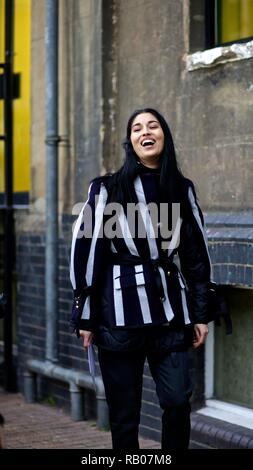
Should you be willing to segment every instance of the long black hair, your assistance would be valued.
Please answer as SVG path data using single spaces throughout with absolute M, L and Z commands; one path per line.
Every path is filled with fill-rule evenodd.
M 128 202 L 137 202 L 133 183 L 140 170 L 140 163 L 138 157 L 133 148 L 131 140 L 131 130 L 133 121 L 139 114 L 150 113 L 159 121 L 164 134 L 164 147 L 160 157 L 160 199 L 164 202 L 172 203 L 178 201 L 181 205 L 181 210 L 188 212 L 189 206 L 187 194 L 187 190 L 192 183 L 188 179 L 184 177 L 178 165 L 173 140 L 169 126 L 163 116 L 156 110 L 152 108 L 145 108 L 135 110 L 130 117 L 127 124 L 126 137 L 123 143 L 123 147 L 125 151 L 125 160 L 121 168 L 110 179 L 110 191 L 111 195 L 110 200 L 118 202 L 124 206 Z

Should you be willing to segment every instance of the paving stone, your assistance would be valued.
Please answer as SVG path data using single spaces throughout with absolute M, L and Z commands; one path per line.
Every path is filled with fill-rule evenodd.
M 112 449 L 110 432 L 98 430 L 94 421 L 82 421 L 76 422 L 72 421 L 70 416 L 64 410 L 39 403 L 27 404 L 21 394 L 13 394 L 0 391 L 0 410 L 3 415 L 5 420 L 4 431 L 4 447 L 8 449 Z M 140 448 L 147 449 L 159 449 L 161 443 L 140 437 Z

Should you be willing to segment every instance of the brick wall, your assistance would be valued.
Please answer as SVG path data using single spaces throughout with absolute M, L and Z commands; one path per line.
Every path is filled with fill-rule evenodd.
M 205 217 L 209 242 L 210 254 L 213 264 L 214 278 L 218 283 L 252 288 L 253 284 L 253 247 L 252 243 L 253 237 L 253 211 L 246 211 L 238 213 L 217 213 L 209 214 Z
M 26 361 L 32 358 L 45 359 L 45 329 L 46 325 L 45 318 L 45 237 L 43 233 L 34 235 L 27 233 L 17 236 L 17 252 L 18 294 L 17 298 L 18 356 L 18 380 L 19 388 L 23 391 L 23 377 Z M 59 364 L 65 367 L 81 370 L 87 370 L 87 364 L 81 344 L 74 335 L 70 334 L 69 322 L 72 300 L 72 291 L 69 279 L 69 245 L 63 237 L 59 241 L 59 297 L 58 322 L 59 326 L 58 347 Z M 39 398 L 57 403 L 59 405 L 69 406 L 69 394 L 65 383 L 48 381 L 44 378 L 40 378 L 38 384 Z M 71 227 L 67 217 L 65 225 L 65 233 L 71 232 Z M 95 405 L 91 403 L 87 410 L 88 415 Z M 87 392 L 86 402 L 92 402 Z

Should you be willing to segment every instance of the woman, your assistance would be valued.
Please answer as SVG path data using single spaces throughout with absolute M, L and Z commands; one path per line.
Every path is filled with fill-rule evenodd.
M 165 119 L 154 109 L 146 108 L 134 112 L 128 121 L 126 139 L 124 143 L 125 161 L 117 173 L 94 179 L 90 187 L 88 200 L 80 214 L 74 231 L 71 256 L 71 277 L 75 298 L 72 316 L 72 324 L 86 349 L 94 340 L 98 347 L 98 355 L 109 411 L 113 449 L 138 449 L 138 429 L 140 417 L 143 369 L 147 358 L 163 413 L 162 420 L 162 449 L 188 449 L 190 432 L 190 398 L 192 390 L 189 374 L 187 352 L 189 346 L 197 348 L 203 344 L 208 333 L 207 320 L 207 295 L 210 278 L 210 263 L 203 228 L 203 216 L 197 203 L 193 183 L 184 177 L 178 168 L 172 137 Z

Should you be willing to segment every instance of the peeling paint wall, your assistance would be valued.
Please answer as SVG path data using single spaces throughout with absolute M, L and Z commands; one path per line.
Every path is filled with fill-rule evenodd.
M 117 0 L 104 2 L 103 8 L 102 27 L 103 59 L 102 68 L 103 103 L 103 119 L 102 128 L 103 150 L 103 159 L 102 172 L 110 171 L 114 171 L 119 167 L 121 162 L 120 155 L 118 151 L 117 131 L 118 123 L 118 88 L 119 84 L 118 77 L 118 40 L 119 32 L 118 28 L 119 18 L 119 10 Z
M 252 208 L 252 182 L 253 172 L 252 151 L 253 147 L 252 130 L 253 109 L 252 104 L 253 95 L 252 90 L 252 61 L 248 60 L 241 63 L 225 64 L 207 71 L 199 70 L 192 73 L 185 72 L 177 102 L 177 135 L 180 141 L 180 153 L 185 171 L 192 177 L 197 184 L 202 204 L 205 209 L 213 209 L 217 210 L 230 209 L 240 210 Z
M 212 64 L 212 68 L 204 70 L 198 69 L 193 72 L 188 72 L 185 60 L 189 45 L 189 2 L 173 1 L 131 1 L 117 0 L 116 5 L 116 27 L 117 31 L 111 44 L 113 51 L 114 75 L 117 86 L 115 92 L 104 96 L 113 106 L 116 123 L 116 136 L 111 146 L 106 146 L 105 167 L 114 168 L 116 163 L 122 161 L 121 142 L 125 135 L 125 128 L 128 117 L 134 109 L 144 106 L 152 106 L 159 109 L 167 118 L 173 133 L 180 163 L 185 174 L 194 180 L 202 207 L 207 210 L 246 209 L 252 207 L 252 194 L 251 190 L 253 173 L 252 152 L 252 99 L 253 93 L 252 70 L 252 58 L 244 53 L 240 56 L 241 46 L 234 46 L 233 61 L 237 50 L 237 59 L 249 59 L 232 62 Z M 108 129 L 107 123 L 111 118 L 109 113 L 104 118 L 105 129 Z M 104 26 L 104 37 L 108 31 Z M 225 60 L 226 53 L 221 59 Z
M 126 124 L 129 116 L 136 108 L 150 106 L 158 109 L 165 114 L 173 130 L 175 130 L 176 120 L 176 106 L 177 88 L 180 81 L 181 65 L 181 55 L 184 43 L 183 28 L 183 1 L 161 1 L 155 2 L 151 0 L 147 1 L 129 1 L 119 0 L 119 30 L 118 53 L 119 60 L 118 75 L 119 92 L 118 97 L 118 125 L 119 141 L 124 137 Z
M 219 64 L 212 60 L 212 68 L 189 70 L 189 61 L 199 66 L 196 62 L 198 53 L 189 56 L 189 44 L 190 10 L 188 1 L 168 0 L 108 0 L 104 1 L 78 0 L 63 0 L 60 5 L 59 132 L 63 139 L 59 151 L 60 173 L 60 212 L 69 213 L 74 202 L 84 200 L 90 179 L 98 174 L 116 170 L 122 162 L 123 152 L 121 144 L 125 136 L 126 121 L 134 109 L 145 106 L 151 106 L 160 110 L 167 118 L 173 134 L 180 164 L 185 174 L 193 179 L 196 184 L 201 204 L 204 209 L 222 210 L 248 208 L 252 207 L 251 187 L 253 170 L 252 157 L 252 103 L 253 99 L 252 58 Z M 44 46 L 43 1 L 33 2 L 32 83 L 32 181 L 31 201 L 35 204 L 34 211 L 43 210 L 44 190 L 44 91 L 43 62 Z M 203 56 L 213 54 L 214 50 L 202 53 L 202 62 L 211 62 Z

